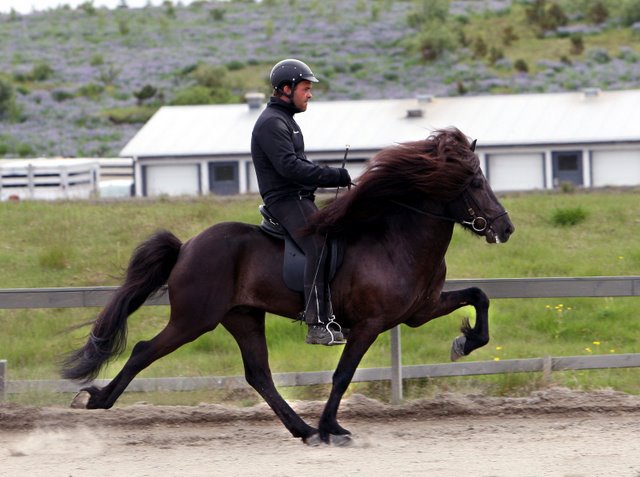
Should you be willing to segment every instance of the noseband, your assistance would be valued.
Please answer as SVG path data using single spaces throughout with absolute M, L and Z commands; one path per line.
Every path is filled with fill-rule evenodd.
M 469 220 L 448 219 L 458 223 L 470 226 L 474 232 L 479 233 L 485 232 L 491 226 L 494 221 L 507 214 L 506 210 L 494 217 L 490 218 L 486 218 L 481 215 L 480 216 L 476 213 L 476 209 L 481 210 L 475 199 L 465 189 L 462 194 L 462 198 L 465 204 L 467 213 L 469 214 L 470 218 Z

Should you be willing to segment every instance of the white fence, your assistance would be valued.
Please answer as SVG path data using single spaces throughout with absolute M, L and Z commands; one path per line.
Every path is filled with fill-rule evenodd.
M 54 158 L 52 159 L 30 159 L 0 160 L 0 200 L 24 200 L 84 199 L 100 195 L 107 196 L 130 196 L 133 177 L 133 160 L 124 158 L 105 158 L 101 159 L 87 158 Z
M 543 372 L 547 377 L 552 371 L 589 369 L 640 367 L 640 354 L 620 354 L 570 357 L 553 357 L 477 362 L 462 362 L 430 365 L 402 366 L 400 328 L 394 328 L 391 332 L 391 367 L 358 369 L 354 377 L 353 382 L 390 380 L 392 387 L 392 402 L 402 401 L 402 379 L 433 377 L 481 375 L 522 372 Z M 475 286 L 482 288 L 490 298 L 604 297 L 619 297 L 640 296 L 640 276 L 624 277 L 599 277 L 448 280 L 445 285 L 446 290 L 457 289 Z M 0 290 L 0 309 L 35 308 L 103 307 L 116 287 L 88 287 L 80 288 L 7 289 Z M 135 378 L 126 391 L 185 391 L 201 389 L 247 387 L 244 376 L 219 377 Z M 81 387 L 73 382 L 59 380 L 6 381 L 7 362 L 0 360 L 0 402 L 6 393 L 19 393 L 31 391 L 75 392 Z M 274 374 L 274 381 L 281 386 L 293 386 L 331 383 L 332 371 Z M 168 297 L 164 293 L 147 301 L 146 305 L 168 305 Z M 108 380 L 97 380 L 94 384 L 105 385 Z

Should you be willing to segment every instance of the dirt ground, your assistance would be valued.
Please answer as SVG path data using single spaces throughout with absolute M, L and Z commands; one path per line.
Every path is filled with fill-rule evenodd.
M 156 406 L 141 404 L 103 411 L 32 407 L 13 404 L 0 404 L 0 476 L 45 476 L 49 477 L 104 476 L 297 476 L 360 475 L 364 476 L 505 477 L 531 476 L 588 477 L 601 476 L 640 477 L 640 397 L 609 391 L 583 393 L 555 387 L 518 399 L 449 394 L 392 406 L 356 394 L 342 403 L 339 422 L 353 433 L 352 445 L 346 447 L 326 446 L 310 447 L 291 437 L 266 405 L 243 408 L 209 404 L 194 406 Z M 291 404 L 302 416 L 313 423 L 323 403 L 299 401 Z

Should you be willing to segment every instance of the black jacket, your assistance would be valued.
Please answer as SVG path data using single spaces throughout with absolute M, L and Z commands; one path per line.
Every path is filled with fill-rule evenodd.
M 350 182 L 349 173 L 343 169 L 317 165 L 307 159 L 304 150 L 304 140 L 300 128 L 292 116 L 299 111 L 295 106 L 272 96 L 269 103 L 256 122 L 252 133 L 251 144 L 251 153 L 257 176 L 260 193 L 267 206 L 282 197 L 313 193 L 317 187 L 347 186 Z

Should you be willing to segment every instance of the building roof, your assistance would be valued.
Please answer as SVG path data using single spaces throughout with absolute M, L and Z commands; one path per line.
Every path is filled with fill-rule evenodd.
M 307 152 L 344 150 L 347 144 L 354 150 L 375 150 L 400 142 L 423 139 L 436 129 L 455 126 L 472 138 L 477 138 L 479 147 L 569 143 L 640 142 L 640 90 L 600 91 L 595 89 L 578 92 L 511 95 L 496 95 L 461 97 L 429 97 L 395 100 L 313 101 L 305 113 L 297 114 L 296 118 L 304 133 Z M 265 104 L 251 110 L 246 104 L 162 107 L 122 150 L 120 157 L 220 155 L 249 154 L 252 127 Z

